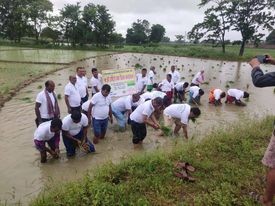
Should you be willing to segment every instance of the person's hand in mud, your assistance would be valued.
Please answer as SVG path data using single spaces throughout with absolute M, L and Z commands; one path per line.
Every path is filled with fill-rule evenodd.
M 53 150 L 47 147 L 46 146 L 46 151 L 52 155 L 54 159 L 55 158 L 58 158 L 59 157 L 57 153 Z
M 153 126 L 153 128 L 157 130 L 158 129 L 160 129 L 160 125 L 158 123 L 154 123 Z

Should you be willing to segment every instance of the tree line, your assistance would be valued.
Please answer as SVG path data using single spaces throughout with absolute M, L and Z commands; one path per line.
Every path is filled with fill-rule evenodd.
M 42 43 L 44 39 L 51 39 L 53 44 L 66 43 L 73 46 L 78 45 L 93 44 L 100 47 L 104 47 L 110 44 L 121 44 L 125 42 L 128 44 L 139 44 L 165 42 L 170 42 L 170 38 L 165 36 L 166 29 L 160 24 L 155 24 L 151 26 L 149 21 L 138 19 L 127 30 L 126 38 L 115 31 L 115 22 L 106 6 L 97 4 L 89 3 L 82 8 L 79 2 L 75 4 L 67 4 L 61 9 L 57 15 L 53 15 L 53 5 L 50 0 L 0 0 L 0 37 L 11 40 L 15 42 L 20 42 L 23 37 L 34 37 L 37 43 Z M 257 45 L 263 36 L 259 29 L 265 29 L 272 30 L 275 23 L 275 16 L 274 12 L 275 4 L 275 0 L 201 0 L 199 7 L 208 7 L 204 14 L 206 14 L 202 22 L 195 25 L 187 35 L 176 35 L 177 42 L 184 42 L 187 37 L 192 43 L 197 43 L 202 39 L 209 42 L 211 41 L 221 44 L 223 53 L 227 42 L 226 35 L 228 31 L 233 30 L 240 32 L 242 38 L 239 45 L 241 45 L 239 54 L 243 56 L 245 44 L 250 41 Z M 274 31 L 266 40 L 270 42 L 274 42 Z
M 222 52 L 225 53 L 225 49 L 226 41 L 225 37 L 227 32 L 231 30 L 235 31 L 240 32 L 241 36 L 241 45 L 239 55 L 242 56 L 244 52 L 245 45 L 248 41 L 252 41 L 255 45 L 259 44 L 260 40 L 264 35 L 260 30 L 273 30 L 275 22 L 275 0 L 215 0 L 202 0 L 198 7 L 202 7 L 209 6 L 204 13 L 205 15 L 203 22 L 196 24 L 188 34 L 189 39 L 196 43 L 203 38 L 214 41 L 219 42 L 222 46 Z
M 65 42 L 75 46 L 75 45 L 94 44 L 97 46 L 105 46 L 112 43 L 121 43 L 126 41 L 121 34 L 115 32 L 115 23 L 106 6 L 89 3 L 82 8 L 79 2 L 75 4 L 66 4 L 60 11 L 58 15 L 53 15 L 53 4 L 48 0 L 0 0 L 0 37 L 8 39 L 17 42 L 21 42 L 22 37 L 35 37 L 37 44 L 44 38 L 48 38 L 52 39 L 53 43 Z M 139 44 L 150 42 L 160 42 L 164 36 L 165 32 L 165 28 L 159 24 L 153 25 L 150 29 L 150 23 L 146 20 L 137 20 L 127 32 L 126 43 Z

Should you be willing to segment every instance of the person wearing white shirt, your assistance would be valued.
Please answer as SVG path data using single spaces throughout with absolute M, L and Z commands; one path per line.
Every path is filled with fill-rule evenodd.
M 146 87 L 147 82 L 148 84 L 147 73 L 147 69 L 145 68 L 143 68 L 141 72 L 141 75 L 140 73 L 136 75 L 136 81 L 137 91 L 141 94 L 143 93 Z
M 156 72 L 155 69 L 154 65 L 153 67 L 152 65 L 148 74 L 148 80 L 147 87 L 147 91 L 151 92 L 153 89 L 153 85 L 155 82 L 154 83 L 155 79 L 154 80 Z
M 167 74 L 166 76 L 166 80 L 165 78 L 159 85 L 159 89 L 163 92 L 166 93 L 167 99 L 168 97 L 169 104 L 171 104 L 173 96 L 173 94 L 174 84 L 172 80 L 172 76 L 171 74 Z
M 59 137 L 57 137 L 57 135 L 59 136 L 59 131 L 61 130 L 62 126 L 62 121 L 58 118 L 54 118 L 53 120 L 49 121 L 39 124 L 38 128 L 35 130 L 34 135 L 34 142 L 36 149 L 40 152 L 41 158 L 41 163 L 45 163 L 47 160 L 47 152 L 51 154 L 54 158 L 58 158 L 59 152 Z M 46 148 L 46 143 L 48 144 L 49 148 L 47 146 Z
M 185 92 L 186 88 L 190 85 L 189 84 L 188 82 L 179 82 L 175 85 L 174 90 L 174 103 L 178 102 L 177 101 L 178 98 L 180 102 L 181 104 L 183 100 L 184 102 L 185 100 Z
M 211 104 L 215 104 L 213 105 L 217 106 L 222 104 L 221 99 L 225 97 L 226 95 L 226 93 L 220 89 L 216 88 L 218 89 L 211 89 L 209 95 L 209 103 Z
M 196 74 L 192 80 L 190 87 L 191 86 L 198 86 L 204 82 L 204 70 L 202 70 Z
M 108 121 L 109 119 L 112 125 L 113 121 L 111 103 L 112 101 L 110 95 L 111 88 L 109 84 L 104 84 L 102 87 L 101 91 L 97 93 L 91 98 L 91 102 L 89 106 L 88 113 L 88 118 L 90 122 L 92 116 L 92 124 L 94 133 L 94 137 L 93 140 L 94 144 L 97 144 L 99 140 L 104 138 L 107 130 L 108 125 Z
M 81 104 L 82 104 L 88 100 L 88 91 L 87 78 L 83 75 L 85 74 L 85 70 L 84 67 L 77 67 L 76 72 L 76 78 L 77 78 L 76 82 L 76 86 L 78 89 L 81 99 Z
M 141 95 L 140 95 L 143 99 L 148 100 L 155 99 L 153 98 L 159 97 L 163 99 L 166 95 L 166 93 L 159 91 L 152 91 L 150 92 L 146 92 Z
M 154 99 L 153 100 L 149 100 L 145 102 L 140 105 L 132 112 L 130 116 L 132 133 L 133 133 L 133 137 L 132 141 L 134 145 L 141 144 L 143 140 L 146 136 L 147 134 L 146 125 L 148 125 L 154 128 L 155 129 L 159 129 L 160 125 L 156 119 L 153 112 L 161 110 L 162 106 L 163 106 L 163 102 L 162 98 L 158 97 Z
M 180 80 L 181 76 L 180 78 L 180 73 L 177 71 L 175 66 L 173 64 L 171 67 L 171 71 L 168 73 L 171 74 L 172 78 L 172 82 L 175 84 L 177 84 Z
M 138 92 L 137 94 L 135 94 L 119 98 L 111 104 L 112 110 L 112 112 L 116 119 L 118 123 L 120 132 L 121 131 L 125 131 L 126 127 L 126 118 L 130 118 L 129 117 L 132 112 L 132 110 L 134 103 L 140 102 L 141 103 L 143 101 L 139 101 L 141 97 L 140 96 Z M 136 106 L 138 106 L 137 104 Z
M 193 103 L 197 105 L 200 105 L 200 99 L 203 94 L 204 96 L 204 91 L 200 88 L 197 86 L 191 86 L 189 90 L 189 99 L 188 103 L 193 104 Z
M 70 113 L 74 110 L 76 110 L 80 111 L 81 109 L 81 97 L 79 93 L 78 88 L 76 86 L 76 82 L 77 80 L 75 76 L 70 76 L 69 78 L 69 82 L 65 87 L 65 102 L 67 107 L 68 113 Z
M 88 118 L 88 112 L 89 106 L 91 102 L 91 99 L 88 100 L 84 103 L 83 103 L 81 107 L 82 109 L 82 113 L 86 115 Z
M 100 73 L 99 75 L 97 68 L 92 68 L 92 75 L 93 75 L 90 81 L 90 84 L 92 88 L 92 96 L 97 93 L 100 92 L 102 85 L 102 77 Z
M 164 122 L 164 126 L 168 127 L 172 127 L 172 126 L 175 122 L 174 134 L 178 135 L 179 130 L 182 128 L 183 128 L 183 132 L 186 139 L 188 139 L 187 127 L 189 119 L 192 119 L 193 122 L 201 113 L 200 109 L 197 107 L 192 107 L 191 109 L 191 106 L 187 104 L 173 104 L 169 106 L 163 111 Z
M 63 118 L 62 122 L 63 122 L 62 128 L 62 132 L 63 142 L 65 146 L 68 158 L 75 155 L 76 145 L 80 147 L 84 145 L 87 145 L 87 152 L 94 152 L 95 150 L 94 145 L 88 140 L 87 136 L 88 122 L 88 118 L 83 114 L 79 111 L 73 109 L 72 113 Z
M 140 97 L 146 101 L 157 98 L 158 97 L 162 98 L 163 100 L 163 107 L 165 108 L 171 104 L 169 101 L 170 101 L 166 94 L 166 93 L 159 91 L 154 91 L 150 92 L 146 92 L 141 95 L 142 96 Z M 155 115 L 157 116 L 156 113 Z
M 241 101 L 241 98 L 249 98 L 249 94 L 248 92 L 237 89 L 229 89 L 227 92 L 227 97 L 225 103 L 234 103 L 239 106 L 243 106 L 247 105 L 245 103 Z
M 48 79 L 45 83 L 45 89 L 38 94 L 36 98 L 35 109 L 36 119 L 35 121 L 37 126 L 43 122 L 49 121 L 53 119 L 55 117 L 60 117 L 60 111 L 58 103 L 55 92 L 54 91 L 55 87 L 55 83 L 53 81 L 49 80 Z

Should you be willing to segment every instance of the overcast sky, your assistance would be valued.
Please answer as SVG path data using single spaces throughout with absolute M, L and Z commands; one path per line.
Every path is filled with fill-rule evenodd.
M 152 24 L 160 24 L 164 26 L 166 30 L 165 36 L 169 36 L 171 40 L 175 40 L 175 35 L 180 34 L 184 35 L 191 30 L 194 25 L 202 21 L 204 16 L 204 9 L 199 9 L 197 5 L 199 4 L 200 0 L 92 0 L 50 0 L 54 5 L 54 10 L 56 14 L 59 10 L 63 8 L 65 4 L 74 4 L 78 1 L 80 1 L 82 6 L 84 6 L 90 3 L 105 5 L 108 9 L 113 18 L 116 23 L 116 30 L 118 33 L 122 33 L 125 38 L 128 27 L 129 29 L 134 21 L 135 23 L 137 19 L 144 19 L 148 20 Z M 235 40 L 240 40 L 241 36 L 236 32 L 230 32 L 230 34 L 227 34 L 226 39 Z

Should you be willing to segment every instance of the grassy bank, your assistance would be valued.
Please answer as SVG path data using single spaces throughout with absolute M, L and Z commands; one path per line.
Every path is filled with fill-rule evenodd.
M 222 53 L 221 47 L 214 47 L 210 45 L 198 45 L 166 44 L 147 44 L 138 46 L 130 45 L 112 45 L 108 48 L 104 48 L 96 47 L 93 45 L 75 46 L 75 47 L 63 45 L 51 45 L 53 44 L 45 45 L 25 43 L 14 43 L 0 42 L 0 45 L 12 47 L 35 48 L 40 49 L 73 50 L 98 51 L 123 52 L 145 53 L 152 54 L 156 54 L 187 57 L 201 58 L 217 60 L 240 61 L 248 61 L 252 57 L 256 55 L 263 54 L 270 54 L 271 56 L 275 56 L 275 49 L 253 48 L 245 48 L 244 56 L 240 57 L 239 52 L 240 46 L 236 45 L 226 45 L 226 52 Z
M 173 152 L 157 151 L 138 156 L 132 157 L 116 165 L 110 163 L 101 168 L 100 167 L 94 175 L 86 175 L 82 180 L 53 187 L 49 186 L 44 193 L 41 193 L 39 197 L 32 202 L 31 205 L 140 205 L 257 205 L 249 195 L 250 192 L 256 192 L 261 194 L 264 186 L 263 179 L 265 173 L 260 161 L 267 145 L 269 141 L 272 128 L 272 118 L 270 117 L 260 121 L 248 121 L 231 126 L 227 129 L 214 132 L 199 144 L 190 142 L 174 149 Z M 189 161 L 196 169 L 194 175 L 196 182 L 192 183 L 180 180 L 173 175 L 174 168 L 173 164 L 179 160 Z
M 226 53 L 222 53 L 221 48 L 217 47 L 198 45 L 161 45 L 159 46 L 125 46 L 122 48 L 116 48 L 115 51 L 126 52 L 133 52 L 142 53 L 159 54 L 177 56 L 191 57 L 196 58 L 201 58 L 217 60 L 241 61 L 246 61 L 250 60 L 253 56 L 261 54 L 270 54 L 271 56 L 275 56 L 275 49 L 248 48 L 245 49 L 245 52 L 243 57 L 238 56 L 239 50 L 239 46 L 226 46 Z

